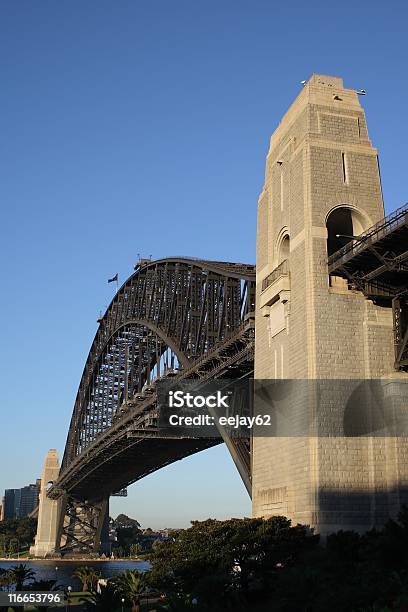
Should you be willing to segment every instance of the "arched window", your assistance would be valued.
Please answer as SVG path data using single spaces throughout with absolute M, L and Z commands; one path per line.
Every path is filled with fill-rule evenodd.
M 285 226 L 278 234 L 275 245 L 274 260 L 275 267 L 262 282 L 262 291 L 260 305 L 263 316 L 269 317 L 269 333 L 271 338 L 275 336 L 287 328 L 290 309 L 290 240 L 288 230 Z
M 286 267 L 290 266 L 289 265 L 290 249 L 290 238 L 287 227 L 283 227 L 279 233 L 276 240 L 275 255 L 275 267 L 279 267 L 285 260 L 287 262 Z
M 332 210 L 327 219 L 326 225 L 328 234 L 327 243 L 327 250 L 329 256 L 338 250 L 352 240 L 354 236 L 361 234 L 370 224 L 362 213 L 350 207 L 344 206 Z
M 282 241 L 281 242 L 279 250 L 279 262 L 277 263 L 281 263 L 285 260 L 289 260 L 290 248 L 290 240 L 289 235 L 285 235 Z

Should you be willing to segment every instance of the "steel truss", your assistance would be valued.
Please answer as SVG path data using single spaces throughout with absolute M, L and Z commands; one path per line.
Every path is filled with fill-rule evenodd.
M 238 378 L 252 375 L 253 369 L 255 290 L 255 267 L 250 265 L 177 258 L 155 261 L 144 261 L 118 292 L 102 318 L 86 362 L 76 398 L 59 479 L 49 490 L 49 498 L 64 499 L 60 523 L 59 548 L 62 554 L 72 554 L 85 547 L 92 553 L 99 548 L 100 500 L 167 464 L 219 443 L 219 439 L 162 439 L 157 421 L 155 381 L 163 377 L 208 379 L 221 377 Z M 250 482 L 250 441 L 241 439 L 230 442 L 229 447 L 247 486 Z
M 347 279 L 350 287 L 359 290 L 367 297 L 375 302 L 392 308 L 394 325 L 395 363 L 395 370 L 408 370 L 408 203 L 379 222 L 330 256 L 328 262 L 329 274 L 343 277 Z
M 182 259 L 168 259 L 147 263 L 138 269 L 120 289 L 102 319 L 87 359 L 76 399 L 63 460 L 62 469 L 85 450 L 99 435 L 111 427 L 115 416 L 124 402 L 133 399 L 149 385 L 153 377 L 159 378 L 177 368 L 187 368 L 196 359 L 208 352 L 213 346 L 226 340 L 240 325 L 249 312 L 254 311 L 255 291 L 255 267 L 249 265 Z
M 88 554 L 88 555 L 97 554 L 101 547 L 101 539 L 103 527 L 107 520 L 108 503 L 108 499 L 98 501 L 90 502 L 76 498 L 71 495 L 65 495 L 60 501 L 60 508 L 57 541 L 60 547 L 55 551 L 63 555 L 67 553 Z

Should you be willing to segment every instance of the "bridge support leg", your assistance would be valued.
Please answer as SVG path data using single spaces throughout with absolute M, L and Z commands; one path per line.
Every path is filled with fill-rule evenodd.
M 408 295 L 393 298 L 392 304 L 393 312 L 394 334 L 395 356 L 395 370 L 408 370 Z
M 104 528 L 107 524 L 108 510 L 108 499 L 93 501 L 81 500 L 69 495 L 65 495 L 61 502 L 57 533 L 58 551 L 61 555 L 96 555 L 100 553 L 103 548 L 104 533 Z
M 52 556 L 55 552 L 57 537 L 57 526 L 58 518 L 59 500 L 53 500 L 47 497 L 47 487 L 48 483 L 53 482 L 57 479 L 60 469 L 58 455 L 56 449 L 50 449 L 47 454 L 42 474 L 39 499 L 37 532 L 35 538 L 35 543 L 30 549 L 30 554 L 36 557 L 43 557 Z

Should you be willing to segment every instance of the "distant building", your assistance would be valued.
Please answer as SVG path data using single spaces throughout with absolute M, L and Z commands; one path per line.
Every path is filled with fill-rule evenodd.
M 31 484 L 21 489 L 19 516 L 21 517 L 29 515 L 37 506 L 39 501 L 40 479 L 37 479 L 35 484 Z
M 20 489 L 6 489 L 4 496 L 4 519 L 16 518 L 18 516 L 20 496 Z
M 3 520 L 13 518 L 21 518 L 27 516 L 35 509 L 38 504 L 38 500 L 40 487 L 40 481 L 38 478 L 35 484 L 30 484 L 19 489 L 9 489 L 5 490 L 5 494 L 3 500 Z
M 3 519 L 3 498 L 2 500 L 2 504 L 0 504 L 0 523 Z

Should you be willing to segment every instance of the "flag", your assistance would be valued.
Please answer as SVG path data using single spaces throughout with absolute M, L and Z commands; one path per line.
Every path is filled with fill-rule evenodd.
M 108 283 L 115 282 L 119 281 L 118 280 L 118 273 L 115 273 L 117 274 L 113 277 L 109 279 L 108 278 Z

